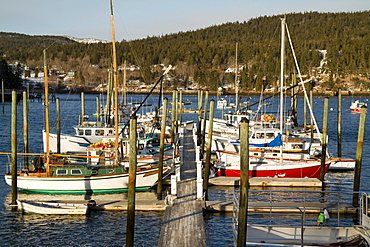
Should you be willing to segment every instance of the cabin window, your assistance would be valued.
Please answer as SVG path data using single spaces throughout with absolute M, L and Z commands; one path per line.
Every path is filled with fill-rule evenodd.
M 85 135 L 88 136 L 90 136 L 92 132 L 91 129 L 86 129 L 85 131 Z
M 274 133 L 266 133 L 266 138 L 271 139 L 275 138 L 274 137 Z
M 277 157 L 277 154 L 273 154 L 274 157 Z
M 71 172 L 72 175 L 81 175 L 82 174 L 81 170 L 77 169 L 72 169 Z
M 299 144 L 295 144 L 297 145 L 294 145 L 293 149 L 302 149 L 303 147 L 303 145 Z
M 144 148 L 144 144 L 139 144 L 138 147 L 139 150 L 143 150 Z
M 95 135 L 98 136 L 103 136 L 104 134 L 104 130 L 102 129 L 96 129 L 95 131 Z
M 67 174 L 67 170 L 63 169 L 58 169 L 56 172 L 57 175 L 66 175 Z
M 109 130 L 109 134 L 112 135 L 113 135 L 113 130 Z
M 98 170 L 92 170 L 91 175 L 98 175 Z
M 81 135 L 80 136 L 84 135 L 84 131 L 82 129 L 78 129 L 77 131 L 77 135 Z
M 108 172 L 109 173 L 114 173 L 114 170 L 113 169 L 109 169 Z

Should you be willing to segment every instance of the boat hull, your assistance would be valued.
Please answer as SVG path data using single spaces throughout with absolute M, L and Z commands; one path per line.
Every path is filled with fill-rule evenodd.
M 277 164 L 273 163 L 271 164 L 267 163 L 263 164 L 259 163 L 255 164 L 251 163 L 249 166 L 249 177 L 270 177 L 293 178 L 320 178 L 320 171 L 321 167 L 320 163 L 316 162 L 285 162 L 282 164 Z M 215 175 L 217 176 L 236 177 L 240 177 L 240 166 L 215 166 Z M 326 173 L 329 168 L 330 163 L 326 163 L 324 172 Z
M 81 204 L 63 203 L 38 202 L 29 201 L 17 200 L 18 209 L 24 212 L 43 214 L 47 214 L 72 215 L 83 215 L 87 213 L 88 207 L 89 206 Z
M 122 174 L 117 174 L 98 176 L 80 176 L 58 177 L 27 176 L 17 176 L 17 185 L 18 189 L 28 192 L 34 193 L 55 194 L 81 194 L 92 193 L 96 194 L 109 193 L 116 193 L 128 191 L 128 185 L 129 173 L 120 173 Z M 145 190 L 154 185 L 158 178 L 158 169 L 151 169 L 144 172 L 137 172 L 136 181 L 136 190 Z M 5 175 L 6 183 L 11 186 L 12 182 L 11 175 Z M 163 168 L 163 173 L 168 172 L 168 168 Z
M 368 241 L 369 237 L 361 233 L 362 238 L 358 238 L 356 243 L 356 237 L 362 232 L 357 231 L 355 227 L 309 227 L 307 226 L 303 227 L 303 239 L 302 241 L 301 227 L 284 227 L 262 226 L 248 226 L 247 235 L 247 242 L 273 244 L 280 244 L 286 246 L 285 244 L 300 246 L 302 244 L 305 246 L 362 246 L 363 240 Z M 352 242 L 352 245 L 348 244 Z

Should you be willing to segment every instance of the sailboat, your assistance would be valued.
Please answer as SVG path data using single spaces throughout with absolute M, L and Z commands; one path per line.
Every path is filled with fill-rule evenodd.
M 279 150 L 270 149 L 268 153 L 266 147 L 272 148 L 266 142 L 266 137 L 270 134 L 269 138 L 275 138 L 278 134 L 281 136 L 286 128 L 283 114 L 283 102 L 284 104 L 283 94 L 284 82 L 283 84 L 284 72 L 284 56 L 285 50 L 284 46 L 285 32 L 285 19 L 282 19 L 281 52 L 280 99 L 280 115 L 279 128 L 274 128 L 275 131 L 268 133 L 266 132 L 266 128 L 253 128 L 249 140 L 254 144 L 261 144 L 260 149 L 261 150 L 251 149 L 249 153 L 249 177 L 273 177 L 296 178 L 320 178 L 321 160 L 319 159 L 310 159 L 309 152 L 307 152 L 308 157 L 304 157 L 291 154 L 287 158 L 288 154 L 283 152 L 283 142 L 275 141 L 279 144 L 273 145 L 278 147 Z M 235 145 L 237 141 L 234 141 L 233 150 L 229 150 L 225 149 L 225 144 L 220 144 L 224 148 L 215 150 L 218 156 L 219 161 L 220 162 L 214 165 L 216 176 L 221 176 L 240 177 L 240 149 Z M 326 173 L 331 163 L 331 160 L 326 160 L 324 166 L 324 172 Z M 303 143 L 298 143 L 302 147 L 303 147 Z M 271 122 L 268 118 L 266 122 Z M 257 143 L 261 141 L 264 143 Z M 287 147 L 288 141 L 285 146 Z M 257 135 L 260 135 L 257 139 Z
M 29 192 L 37 193 L 58 194 L 75 194 L 98 193 L 115 193 L 127 191 L 129 179 L 129 170 L 127 162 L 121 159 L 119 148 L 118 127 L 118 118 L 116 118 L 114 125 L 115 140 L 104 145 L 100 146 L 94 146 L 87 149 L 87 162 L 80 162 L 73 160 L 66 156 L 55 154 L 50 154 L 49 143 L 49 138 L 46 138 L 46 153 L 33 159 L 31 164 L 25 167 L 17 173 L 17 185 L 18 189 Z M 138 166 L 136 173 L 136 190 L 145 190 L 154 185 L 158 177 L 158 166 L 154 163 L 146 163 Z M 48 103 L 48 79 L 46 61 L 46 52 L 44 49 L 44 69 L 46 126 L 45 131 L 46 136 L 49 136 Z M 113 56 L 114 60 L 114 71 L 116 72 L 117 62 L 115 58 L 114 23 L 112 1 L 110 1 L 111 7 L 112 37 Z M 118 117 L 117 84 L 116 73 L 114 77 L 115 98 L 114 115 Z M 12 176 L 8 172 L 5 176 L 5 180 L 8 185 L 12 186 Z M 163 175 L 172 170 L 172 164 L 164 164 Z M 130 145 L 127 142 L 126 146 Z

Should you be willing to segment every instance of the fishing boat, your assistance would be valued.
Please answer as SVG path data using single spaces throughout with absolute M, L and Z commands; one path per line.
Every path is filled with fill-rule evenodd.
M 363 107 L 367 108 L 367 103 L 361 102 L 359 100 L 355 100 L 355 101 L 351 103 L 350 108 L 351 113 L 361 113 L 362 106 Z
M 222 98 L 218 100 L 217 101 L 217 109 L 221 109 L 225 108 L 225 109 L 227 108 L 232 108 L 230 107 L 229 107 L 229 103 L 226 99 Z
M 82 215 L 87 214 L 88 210 L 88 206 L 86 204 L 66 203 L 52 202 L 44 201 L 46 202 L 38 201 L 17 200 L 18 210 L 22 211 L 24 213 L 50 214 L 57 215 Z

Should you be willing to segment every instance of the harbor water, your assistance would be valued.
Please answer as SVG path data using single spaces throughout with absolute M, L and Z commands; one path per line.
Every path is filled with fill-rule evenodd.
M 5 182 L 3 178 L 9 167 L 10 155 L 0 155 L 0 189 L 0 240 L 1 246 L 124 246 L 126 233 L 126 211 L 94 211 L 85 216 L 60 216 L 29 214 L 22 214 L 18 212 L 12 212 L 9 205 L 11 200 L 11 189 Z M 231 224 L 232 222 L 232 213 L 218 213 L 205 215 L 206 237 L 207 246 L 233 246 L 233 241 Z M 136 212 L 135 225 L 135 246 L 157 246 L 163 216 L 163 212 Z M 342 156 L 346 157 L 355 158 L 357 142 L 359 120 L 360 114 L 351 114 L 349 108 L 351 101 L 358 99 L 366 102 L 366 98 L 342 97 Z M 42 153 L 42 131 L 45 127 L 45 112 L 43 103 L 36 100 L 29 103 L 29 153 Z M 72 134 L 74 125 L 78 123 L 81 112 L 81 105 L 80 96 L 75 94 L 62 94 L 56 96 L 60 98 L 61 112 L 61 133 Z M 19 198 L 29 200 L 67 199 L 86 200 L 93 199 L 97 201 L 102 200 L 122 200 L 128 197 L 126 193 L 116 194 L 80 196 L 62 195 L 43 195 L 19 193 Z M 352 191 L 354 171 L 345 172 L 328 172 L 325 178 L 327 180 L 325 190 L 336 191 Z M 0 152 L 11 152 L 11 103 L 7 102 L 4 107 L 4 113 L 0 110 Z M 370 135 L 367 134 L 370 129 L 370 122 L 366 121 L 362 166 L 360 191 L 370 192 L 370 151 Z M 332 96 L 329 100 L 328 148 L 330 153 L 337 156 L 337 98 Z M 233 196 L 233 188 L 225 187 L 210 187 L 209 200 L 231 201 Z M 23 152 L 23 136 L 22 101 L 17 105 L 18 125 L 18 152 Z M 324 97 L 314 97 L 314 112 L 320 129 L 322 125 Z M 90 119 L 94 120 L 96 95 L 86 94 L 85 99 L 85 114 L 90 115 Z M 143 114 L 153 109 L 158 102 L 158 96 L 150 96 L 146 102 L 154 106 L 142 108 L 138 113 Z M 50 102 L 50 130 L 55 132 L 55 103 Z M 155 199 L 155 191 L 138 192 L 136 198 Z M 184 108 L 197 108 L 197 96 L 184 96 L 184 100 L 193 102 Z M 303 124 L 303 100 L 300 96 L 298 103 L 299 124 Z M 140 102 L 146 95 L 128 95 L 127 102 Z M 197 113 L 183 113 L 183 121 L 197 120 Z M 273 97 L 269 111 L 278 110 L 278 99 Z M 217 109 L 214 117 L 221 118 L 222 110 Z M 20 167 L 23 162 L 23 156 L 18 156 L 18 163 Z M 258 101 L 258 97 L 251 97 L 250 102 Z M 234 97 L 224 97 L 234 103 Z M 217 100 L 217 96 L 210 96 L 209 99 Z M 224 111 L 234 111 L 232 108 Z M 101 95 L 102 103 L 105 98 Z M 168 95 L 169 101 L 172 95 Z

